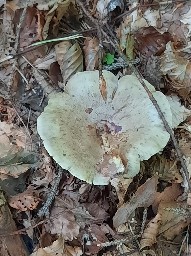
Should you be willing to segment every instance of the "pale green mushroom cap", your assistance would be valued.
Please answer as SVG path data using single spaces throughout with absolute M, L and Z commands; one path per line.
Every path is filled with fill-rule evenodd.
M 125 76 L 118 81 L 116 77 L 110 72 L 104 71 L 103 74 L 106 82 L 107 98 L 106 102 L 102 97 L 99 88 L 99 76 L 98 71 L 86 71 L 75 74 L 69 81 L 65 92 L 52 95 L 44 111 L 37 120 L 37 130 L 43 141 L 46 149 L 56 162 L 63 168 L 67 170 L 76 177 L 89 183 L 100 185 L 108 184 L 110 180 L 120 173 L 124 173 L 126 177 L 133 177 L 139 172 L 140 166 L 140 161 L 149 159 L 153 155 L 162 150 L 166 145 L 169 139 L 169 135 L 166 131 L 157 111 L 153 105 L 144 89 L 136 77 L 132 75 Z M 160 92 L 156 91 L 152 85 L 145 81 L 148 87 L 157 101 L 170 126 L 172 126 L 172 115 L 169 103 L 165 95 Z M 105 132 L 109 126 L 109 133 Z

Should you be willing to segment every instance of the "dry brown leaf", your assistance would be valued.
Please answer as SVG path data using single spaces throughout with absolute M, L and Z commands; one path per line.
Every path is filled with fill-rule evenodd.
M 177 91 L 185 89 L 187 89 L 188 94 L 190 91 L 190 85 L 191 77 L 190 73 L 191 69 L 191 64 L 187 58 L 180 57 L 180 53 L 175 50 L 172 43 L 168 42 L 166 46 L 166 49 L 164 53 L 161 57 L 161 70 L 163 74 L 164 75 L 168 75 L 171 80 L 172 80 L 171 84 Z M 179 86 L 176 85 L 178 84 Z
M 61 236 L 60 238 L 52 243 L 53 244 L 49 246 L 44 248 L 40 248 L 35 252 L 34 252 L 29 256 L 48 256 L 46 255 L 51 256 L 61 256 L 65 255 L 64 252 L 64 246 L 65 248 L 64 241 L 64 240 Z
M 153 175 L 156 174 L 159 176 L 159 179 L 169 182 L 171 181 L 172 182 L 180 183 L 184 180 L 183 179 L 177 166 L 177 161 L 168 159 L 163 155 L 154 155 L 150 160 L 151 164 L 150 162 L 149 168 L 150 168 Z
M 41 41 L 43 39 L 42 36 L 42 29 L 44 25 L 44 18 L 43 14 L 38 11 L 35 7 L 28 7 L 27 10 L 27 14 L 26 12 L 25 18 L 22 24 L 19 40 L 19 45 L 21 49 L 28 47 L 31 44 L 37 41 Z M 32 63 L 37 59 L 45 56 L 47 47 L 46 46 L 42 46 L 37 49 L 28 52 L 23 55 Z
M 151 56 L 152 55 L 160 55 L 165 51 L 167 42 L 169 42 L 171 38 L 170 34 L 168 33 L 164 33 L 162 34 L 157 31 L 154 27 L 149 27 L 147 28 L 143 28 L 138 31 L 135 35 L 135 43 L 136 41 L 135 47 L 141 54 L 146 56 L 147 58 Z
M 28 255 L 28 251 L 21 238 L 17 231 L 17 227 L 14 221 L 10 210 L 8 206 L 2 190 L 0 192 L 0 235 L 1 233 L 0 240 L 0 255 L 3 256 L 11 256 L 9 255 L 15 256 L 19 255 L 20 256 L 26 256 Z M 10 236 L 10 232 L 11 233 L 15 231 L 15 234 Z
M 51 219 L 50 222 L 45 225 L 47 231 L 51 233 L 52 234 L 61 234 L 66 240 L 70 240 L 71 241 L 78 236 L 79 232 L 79 226 L 76 222 L 74 215 L 71 211 L 67 211 L 61 207 L 59 208 L 54 207 L 51 212 L 51 216 L 50 214 Z
M 56 62 L 56 57 L 55 50 L 51 50 L 49 53 L 49 54 L 42 58 L 38 58 L 33 64 L 37 69 L 41 69 L 48 70 L 50 69 L 50 65 L 55 62 Z
M 50 24 L 51 20 L 54 24 L 53 27 L 53 31 L 52 31 L 54 35 L 57 35 L 57 31 L 59 23 L 62 18 L 67 12 L 70 5 L 70 4 L 74 2 L 73 0 L 51 0 L 50 1 L 46 3 L 45 1 L 41 3 L 38 4 L 37 8 L 40 10 L 46 10 L 49 12 L 45 13 L 45 19 L 46 21 L 44 26 L 43 29 L 42 36 L 43 34 L 43 39 L 45 39 L 47 38 Z
M 64 256 L 82 256 L 83 255 L 82 252 L 81 248 L 76 246 L 74 247 L 66 245 L 65 244 Z
M 82 256 L 82 251 L 80 247 L 74 246 L 74 247 L 67 245 L 62 237 L 60 237 L 49 246 L 44 248 L 40 248 L 35 252 L 34 252 L 29 256 Z
M 20 47 L 23 48 L 24 48 L 35 42 L 39 40 L 42 40 L 42 34 L 41 36 L 42 31 L 39 31 L 39 27 L 38 22 L 42 22 L 42 20 L 38 20 L 38 12 L 36 8 L 34 7 L 28 7 L 24 22 L 23 22 L 20 35 Z M 41 27 L 42 29 L 42 25 L 41 23 Z
M 170 186 L 165 188 L 163 192 L 158 192 L 156 193 L 154 201 L 152 205 L 152 210 L 153 208 L 154 213 L 157 213 L 158 207 L 160 203 L 167 202 L 174 202 L 183 192 L 181 188 L 180 184 L 174 183 Z
M 109 218 L 109 217 L 108 213 L 103 209 L 105 208 L 103 208 L 96 203 L 86 203 L 84 204 L 87 210 L 90 214 L 92 216 L 99 220 L 103 221 Z
M 156 237 L 158 233 L 159 226 L 161 221 L 161 215 L 158 213 L 154 218 L 154 219 L 150 221 L 145 229 L 140 242 L 140 249 L 144 249 L 143 248 L 152 246 L 155 242 L 156 244 Z
M 99 76 L 99 87 L 101 95 L 104 101 L 107 101 L 107 86 L 106 81 L 102 75 L 100 78 Z
M 191 223 L 191 212 L 189 206 L 185 203 L 179 203 L 173 202 L 175 203 L 161 203 L 159 207 L 158 213 L 160 213 L 161 217 L 161 224 L 159 228 L 159 232 L 158 233 L 163 235 L 167 240 L 172 240 L 172 239 L 183 231 L 183 229 Z
M 119 208 L 114 216 L 113 221 L 114 227 L 116 228 L 128 221 L 128 219 L 135 209 L 139 207 L 146 207 L 150 206 L 153 202 L 155 195 L 156 192 L 158 179 L 157 176 L 154 176 L 146 181 L 144 184 L 139 187 L 135 194 L 131 199 L 130 202 L 124 204 Z
M 50 156 L 49 156 L 45 150 L 44 150 L 40 156 L 41 162 L 39 163 L 38 170 L 37 170 L 33 173 L 32 174 L 32 184 L 36 185 L 37 186 L 41 186 L 48 187 L 49 184 L 53 181 L 56 176 L 55 171 L 55 169 L 52 164 L 52 160 Z
M 0 170 L 0 179 L 5 179 L 9 177 L 10 176 L 12 176 L 16 178 L 22 173 L 27 171 L 31 165 L 35 163 L 34 155 L 24 150 L 26 148 L 31 150 L 30 140 L 26 134 L 25 135 L 25 130 L 21 128 L 19 128 L 15 125 L 6 123 L 7 122 L 0 122 L 0 159 L 1 163 Z
M 40 201 L 40 199 L 37 194 L 35 190 L 30 188 L 27 189 L 27 190 L 22 193 L 16 195 L 11 197 L 9 200 L 9 204 L 11 207 L 16 209 L 20 211 L 26 211 L 35 209 Z
M 124 202 L 124 198 L 126 193 L 129 186 L 133 180 L 134 179 L 128 179 L 121 176 L 117 177 L 119 178 L 114 178 L 111 180 L 111 184 L 114 188 L 115 187 L 119 202 L 118 207 L 120 207 Z
M 56 54 L 56 58 L 60 66 L 61 71 L 63 79 L 63 86 L 61 87 L 64 87 L 66 82 L 67 82 L 72 75 L 83 70 L 83 58 L 82 51 L 78 43 L 73 44 L 73 46 L 69 41 L 65 41 L 60 43 L 55 46 Z
M 113 232 L 110 227 L 106 224 L 96 225 L 98 224 L 91 224 L 89 228 L 88 227 L 88 232 L 89 237 L 92 237 L 92 241 L 90 241 L 90 244 L 86 246 L 90 255 L 97 255 L 97 254 L 100 249 L 101 248 L 97 245 L 103 243 L 108 242 L 108 238 L 107 238 L 106 234 L 113 234 Z
M 85 60 L 86 70 L 92 71 L 98 68 L 98 58 L 99 44 L 99 40 L 96 38 L 87 37 L 84 42 L 84 46 L 83 48 L 85 55 Z

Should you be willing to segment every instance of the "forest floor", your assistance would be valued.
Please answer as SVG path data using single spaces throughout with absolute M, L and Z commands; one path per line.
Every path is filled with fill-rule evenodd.
M 191 217 L 191 185 L 190 181 L 191 167 L 191 1 L 127 0 L 17 0 L 8 1 L 0 0 L 0 201 L 0 256 L 66 256 L 157 255 L 191 255 L 190 229 Z

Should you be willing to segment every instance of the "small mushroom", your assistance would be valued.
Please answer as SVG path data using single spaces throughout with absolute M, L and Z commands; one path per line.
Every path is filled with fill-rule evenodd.
M 77 73 L 68 81 L 65 92 L 51 95 L 49 102 L 43 113 L 39 117 L 37 121 L 37 130 L 41 137 L 48 152 L 53 158 L 62 168 L 67 170 L 76 177 L 87 182 L 97 185 L 103 185 L 108 184 L 110 180 L 120 174 L 122 174 L 129 178 L 133 177 L 139 172 L 140 166 L 140 161 L 149 159 L 153 155 L 162 150 L 166 145 L 169 139 L 169 135 L 166 131 L 157 111 L 150 100 L 146 92 L 136 77 L 132 75 L 126 75 L 119 80 L 110 72 L 104 70 L 103 75 L 106 84 L 104 98 L 100 90 L 99 79 L 99 75 L 98 71 L 87 71 Z M 145 81 L 146 84 L 158 103 L 170 126 L 172 126 L 172 115 L 168 99 L 160 92 L 156 91 L 152 85 Z

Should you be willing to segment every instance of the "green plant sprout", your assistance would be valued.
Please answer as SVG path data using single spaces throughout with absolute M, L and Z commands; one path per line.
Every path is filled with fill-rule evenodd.
M 103 59 L 103 63 L 107 63 L 105 64 L 110 65 L 114 62 L 114 55 L 110 53 L 106 53 Z

